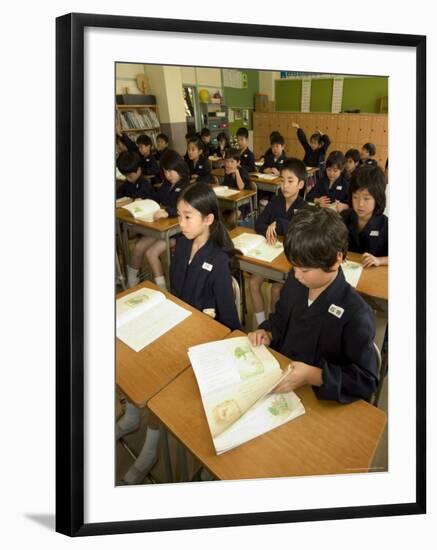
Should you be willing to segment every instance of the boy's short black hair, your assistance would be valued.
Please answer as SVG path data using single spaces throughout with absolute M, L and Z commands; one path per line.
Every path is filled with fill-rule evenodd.
M 277 135 L 281 135 L 279 131 L 275 130 L 271 132 L 269 136 L 270 144 L 272 139 L 272 138 L 276 136 Z
M 352 197 L 355 192 L 361 190 L 366 189 L 375 201 L 374 215 L 379 215 L 384 212 L 386 204 L 386 196 L 385 191 L 386 185 L 386 181 L 384 173 L 380 167 L 369 165 L 362 165 L 353 172 L 350 182 L 349 192 L 350 194 L 350 202 L 352 205 Z
M 246 127 L 241 127 L 237 130 L 236 135 L 238 137 L 240 136 L 245 138 L 248 139 L 249 135 L 248 131 Z
M 188 145 L 191 143 L 195 144 L 198 149 L 199 149 L 202 155 L 205 151 L 205 145 L 199 136 L 195 134 L 188 139 L 187 144 Z
M 152 140 L 151 140 L 150 136 L 143 134 L 141 134 L 136 140 L 136 144 L 139 145 L 152 146 L 153 144 Z
M 345 154 L 345 160 L 349 158 L 350 158 L 354 161 L 352 162 L 358 163 L 360 160 L 360 154 L 359 150 L 351 148 L 352 149 L 347 150 Z
M 310 137 L 310 141 L 315 141 L 320 145 L 322 141 L 322 135 L 318 132 L 314 132 Z
M 278 144 L 282 145 L 283 146 L 285 145 L 285 141 L 283 136 L 279 133 L 276 133 L 271 137 L 270 142 L 271 145 Z
M 371 143 L 366 143 L 363 145 L 363 149 L 366 149 L 368 152 L 370 156 L 374 156 L 376 153 L 376 148 L 375 144 Z
M 294 173 L 299 180 L 299 181 L 303 180 L 306 185 L 307 179 L 307 172 L 306 167 L 302 160 L 297 158 L 291 157 L 286 159 L 280 169 L 280 172 L 287 170 Z
M 290 222 L 284 245 L 285 254 L 290 263 L 295 266 L 305 268 L 319 268 L 326 272 L 330 272 L 337 259 L 337 254 L 342 253 L 345 260 L 348 248 L 348 231 L 346 226 L 339 214 L 331 209 L 307 206 L 297 211 Z
M 201 137 L 206 136 L 211 136 L 211 132 L 210 132 L 209 128 L 205 127 L 201 129 L 200 135 Z
M 168 144 L 169 142 L 169 138 L 166 134 L 162 133 L 159 133 L 156 137 L 157 140 L 160 139 L 164 141 Z
M 127 151 L 127 152 L 122 153 L 118 156 L 117 161 L 117 167 L 122 174 L 126 175 L 130 173 L 136 173 L 138 169 L 141 165 L 141 159 L 138 153 L 132 152 Z
M 225 159 L 233 159 L 237 161 L 240 161 L 241 157 L 241 152 L 239 149 L 235 148 L 230 148 L 226 151 L 225 155 Z
M 196 132 L 190 131 L 192 132 L 187 132 L 185 135 L 185 139 L 188 140 L 193 137 L 196 137 L 197 136 Z
M 345 158 L 344 154 L 340 151 L 332 151 L 328 156 L 325 166 L 327 168 L 335 166 L 342 170 L 344 167 L 345 162 Z

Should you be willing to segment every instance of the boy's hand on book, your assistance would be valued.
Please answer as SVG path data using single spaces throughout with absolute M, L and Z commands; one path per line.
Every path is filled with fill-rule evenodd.
M 266 238 L 267 244 L 271 245 L 275 244 L 277 239 L 276 226 L 276 221 L 273 222 L 273 223 L 268 226 L 266 233 Z
M 349 205 L 341 202 L 340 201 L 336 201 L 336 209 L 337 213 L 339 213 L 349 208 Z
M 153 214 L 153 218 L 155 222 L 156 221 L 162 218 L 167 218 L 168 216 L 168 212 L 162 209 L 160 209 Z
M 323 196 L 314 200 L 315 204 L 319 204 L 320 207 L 328 207 L 331 203 L 331 202 L 328 196 Z
M 248 334 L 248 338 L 250 342 L 254 347 L 259 347 L 257 346 L 264 345 L 269 346 L 271 342 L 272 338 L 270 333 L 263 329 L 259 329 L 257 330 Z
M 293 361 L 290 367 L 290 372 L 272 391 L 272 393 L 287 393 L 308 384 L 315 386 L 320 386 L 322 383 L 322 372 L 320 368 L 312 366 L 302 362 L 297 361 Z
M 375 266 L 377 267 L 381 265 L 379 258 L 374 256 L 369 253 L 364 253 L 362 259 L 362 264 L 364 268 L 369 268 L 367 267 Z

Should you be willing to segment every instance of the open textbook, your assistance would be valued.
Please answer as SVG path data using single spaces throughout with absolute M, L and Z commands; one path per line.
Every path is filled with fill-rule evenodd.
M 116 336 L 132 349 L 137 352 L 164 334 L 192 314 L 190 311 L 181 307 L 165 297 L 164 293 L 147 288 L 142 288 L 116 300 Z
M 126 205 L 121 206 L 130 212 L 136 219 L 138 219 L 149 222 L 153 222 L 153 216 L 160 208 L 159 204 L 155 201 L 151 199 L 145 199 L 141 200 L 137 200 Z
M 341 265 L 346 280 L 352 287 L 356 288 L 358 284 L 363 269 L 362 265 L 354 261 L 346 260 Z
M 271 390 L 287 375 L 288 371 L 281 370 L 279 363 L 265 346 L 253 347 L 247 337 L 237 337 L 200 345 L 189 348 L 188 353 L 197 381 L 216 453 L 220 454 L 273 429 L 303 414 L 305 410 L 298 396 L 293 392 L 281 394 L 270 394 Z
M 279 175 L 277 174 L 259 173 L 257 175 L 257 179 L 261 181 L 270 181 L 277 180 L 279 177 Z
M 213 190 L 217 196 L 218 197 L 228 197 L 239 193 L 240 191 L 239 190 L 234 188 L 230 188 L 227 186 L 222 185 L 218 185 L 213 187 Z
M 242 252 L 246 256 L 268 262 L 272 261 L 284 251 L 282 242 L 278 241 L 273 245 L 269 245 L 264 237 L 261 235 L 249 233 L 243 233 L 232 239 L 234 246 Z

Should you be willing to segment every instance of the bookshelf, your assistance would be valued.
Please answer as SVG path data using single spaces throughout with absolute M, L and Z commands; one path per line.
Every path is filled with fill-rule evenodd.
M 117 119 L 121 126 L 122 131 L 130 135 L 131 139 L 133 139 L 138 135 L 146 133 L 150 136 L 156 146 L 156 137 L 160 130 L 158 108 L 156 104 L 143 105 L 124 105 L 116 104 L 116 113 Z

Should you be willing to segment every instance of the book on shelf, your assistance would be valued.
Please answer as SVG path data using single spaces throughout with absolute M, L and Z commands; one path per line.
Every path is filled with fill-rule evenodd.
M 221 185 L 217 185 L 212 188 L 215 193 L 218 197 L 228 197 L 239 193 L 240 191 L 239 190 L 234 188 L 230 188 L 227 186 Z
M 271 262 L 284 251 L 283 244 L 279 241 L 272 245 L 268 244 L 266 239 L 261 235 L 249 233 L 243 233 L 232 239 L 232 240 L 236 249 L 240 250 L 243 254 L 245 256 L 258 259 L 267 262 Z
M 190 311 L 167 299 L 164 293 L 148 288 L 142 288 L 126 295 L 116 300 L 116 336 L 137 353 L 139 351 L 191 315 Z
M 221 454 L 286 423 L 305 413 L 301 400 L 294 392 L 270 393 L 288 375 L 288 370 L 281 370 L 279 363 L 270 351 L 264 346 L 253 347 L 248 338 L 244 336 L 199 345 L 189 348 L 188 353 L 199 388 L 202 402 L 216 453 Z
M 151 199 L 145 199 L 141 200 L 136 200 L 128 204 L 121 206 L 129 211 L 135 219 L 137 219 L 148 222 L 153 222 L 154 220 L 153 216 L 160 209 L 160 205 L 155 201 Z

